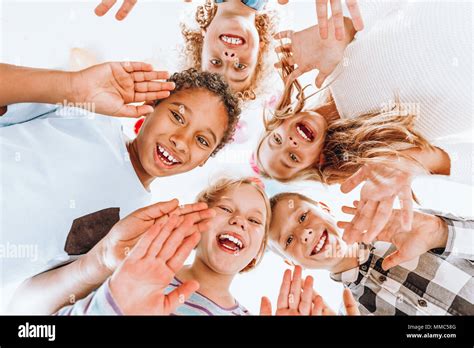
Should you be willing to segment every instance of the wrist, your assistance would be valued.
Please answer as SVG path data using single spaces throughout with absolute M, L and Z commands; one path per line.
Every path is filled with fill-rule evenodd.
M 441 218 L 437 216 L 431 215 L 431 218 L 433 226 L 432 233 L 433 237 L 431 245 L 431 249 L 446 248 L 447 243 L 448 239 L 448 227 L 445 221 Z
M 103 246 L 100 241 L 95 247 L 78 260 L 80 277 L 82 282 L 86 284 L 97 286 L 103 283 L 113 272 L 108 268 L 106 266 L 103 259 Z

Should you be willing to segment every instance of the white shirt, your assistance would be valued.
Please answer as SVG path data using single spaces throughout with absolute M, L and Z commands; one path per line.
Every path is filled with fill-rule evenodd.
M 341 118 L 350 118 L 392 107 L 398 99 L 402 104 L 404 110 L 418 115 L 414 127 L 431 142 L 459 160 L 451 161 L 451 179 L 459 182 L 472 184 L 472 169 L 473 146 L 472 142 L 473 126 L 472 50 L 473 46 L 472 27 L 472 2 L 422 1 L 366 1 L 360 1 L 360 9 L 366 25 L 364 30 L 356 34 L 355 38 L 345 51 L 345 57 L 327 81 Z M 460 133 L 464 134 L 457 142 L 454 137 Z M 449 142 L 444 146 L 444 139 L 449 136 Z
M 23 280 L 70 259 L 64 249 L 67 236 L 74 219 L 106 208 L 119 207 L 121 218 L 137 209 L 150 204 L 151 195 L 140 182 L 130 161 L 120 121 L 111 117 L 88 113 L 83 110 L 36 104 L 19 104 L 9 106 L 8 113 L 0 118 L 0 263 L 0 282 L 3 286 Z M 25 122 L 20 124 L 8 125 L 16 122 Z

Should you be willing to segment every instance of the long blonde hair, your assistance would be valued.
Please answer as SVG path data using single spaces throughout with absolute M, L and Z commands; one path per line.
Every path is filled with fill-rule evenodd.
M 211 206 L 219 199 L 223 192 L 231 188 L 238 187 L 241 185 L 246 184 L 250 185 L 256 189 L 262 196 L 264 200 L 266 208 L 266 220 L 264 228 L 264 237 L 260 248 L 256 256 L 240 273 L 247 272 L 256 267 L 262 261 L 268 241 L 268 233 L 271 221 L 271 208 L 269 199 L 266 194 L 262 182 L 257 178 L 251 177 L 247 177 L 236 179 L 225 177 L 227 178 L 220 178 L 197 195 L 197 202 L 204 202 Z
M 264 121 L 265 131 L 258 144 L 256 154 L 256 160 L 259 172 L 263 177 L 275 179 L 265 171 L 260 159 L 259 152 L 264 140 L 286 120 L 303 111 L 312 111 L 318 113 L 326 118 L 328 125 L 322 151 L 324 163 L 315 163 L 311 166 L 300 171 L 291 177 L 277 180 L 284 182 L 299 180 L 313 180 L 328 184 L 341 183 L 353 174 L 362 166 L 369 163 L 394 163 L 387 157 L 403 158 L 417 161 L 402 151 L 413 148 L 432 149 L 433 147 L 424 136 L 415 130 L 416 115 L 400 112 L 400 102 L 396 103 L 393 109 L 370 113 L 347 119 L 341 119 L 338 115 L 334 100 L 330 97 L 323 103 L 313 108 L 305 110 L 307 98 L 300 83 L 296 80 L 291 84 L 287 85 L 278 105 L 272 117 L 268 119 L 264 113 Z M 283 81 L 293 70 L 283 58 L 282 63 L 282 75 Z M 297 90 L 296 100 L 292 101 L 293 89 Z
M 255 25 L 258 32 L 261 45 L 259 51 L 254 75 L 252 79 L 250 87 L 245 91 L 237 92 L 236 96 L 243 101 L 254 100 L 263 88 L 265 77 L 270 75 L 273 65 L 269 57 L 272 50 L 273 35 L 277 33 L 278 17 L 275 11 L 269 10 L 257 11 L 255 21 Z M 186 23 L 181 23 L 181 30 L 185 43 L 182 54 L 185 59 L 185 67 L 193 67 L 199 70 L 202 70 L 202 62 L 201 58 L 204 39 L 201 30 L 208 27 L 217 13 L 217 6 L 213 0 L 206 0 L 204 5 L 198 6 L 195 16 L 195 20 L 199 27 L 199 29 L 190 28 Z

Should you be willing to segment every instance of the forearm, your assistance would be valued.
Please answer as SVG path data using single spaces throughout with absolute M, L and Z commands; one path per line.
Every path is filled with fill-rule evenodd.
M 3 106 L 17 103 L 28 102 L 54 104 L 61 103 L 65 100 L 72 101 L 74 94 L 72 85 L 70 72 L 22 67 L 5 64 L 0 64 L 0 106 Z
M 98 287 L 113 273 L 100 264 L 99 257 L 99 245 L 77 260 L 67 265 L 38 275 L 27 280 L 18 288 L 12 300 L 9 305 L 9 311 L 13 314 L 51 314 L 56 312 L 61 308 L 71 304 L 87 295 Z
M 425 169 L 428 173 L 435 175 L 450 175 L 450 158 L 448 154 L 442 150 L 436 147 L 429 149 L 413 148 L 402 152 L 407 155 L 413 159 L 413 163 L 417 163 Z

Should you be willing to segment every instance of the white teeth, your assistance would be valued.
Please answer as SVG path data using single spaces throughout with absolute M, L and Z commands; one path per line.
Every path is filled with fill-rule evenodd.
M 318 243 L 315 249 L 316 253 L 320 251 L 324 244 L 326 240 L 326 236 L 323 236 Z
M 179 163 L 179 161 L 177 160 L 162 147 L 160 146 L 158 146 L 159 152 L 169 161 L 166 161 L 161 158 L 164 163 L 168 165 Z
M 219 236 L 219 240 L 228 240 L 232 242 L 238 246 L 241 250 L 243 247 L 243 243 L 237 238 L 231 235 L 227 234 L 222 234 L 224 235 Z M 224 245 L 224 246 L 228 248 L 228 247 Z
M 299 126 L 298 125 L 297 130 L 298 132 L 305 140 L 310 141 L 310 137 L 309 139 L 306 134 L 301 130 Z
M 232 38 L 225 35 L 222 35 L 221 38 L 224 42 L 236 45 L 239 45 L 243 43 L 243 41 L 239 38 Z

